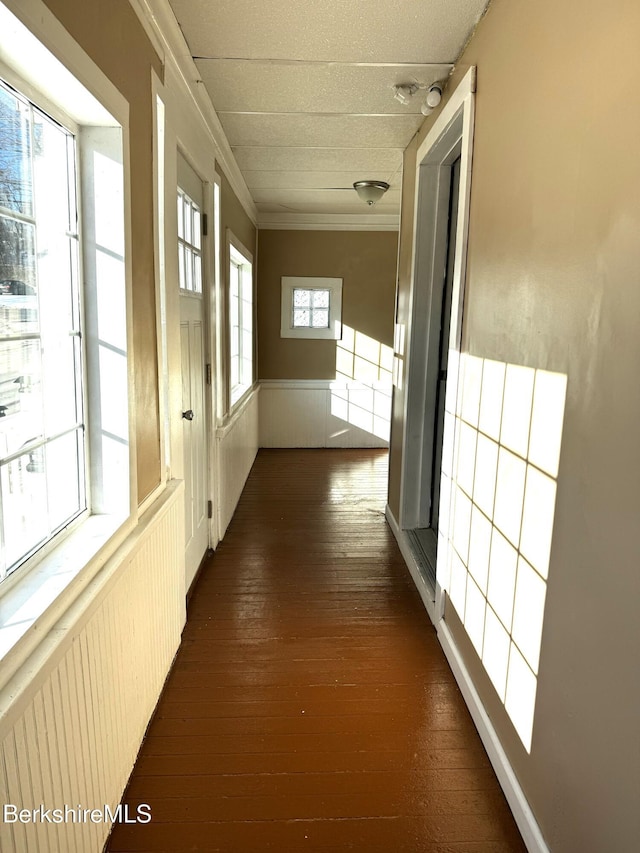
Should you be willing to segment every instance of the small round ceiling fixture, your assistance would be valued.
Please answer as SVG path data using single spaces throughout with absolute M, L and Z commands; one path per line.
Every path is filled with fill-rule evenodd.
M 389 184 L 383 181 L 373 180 L 364 180 L 353 183 L 353 185 L 358 195 L 367 205 L 371 206 L 378 202 L 389 188 Z

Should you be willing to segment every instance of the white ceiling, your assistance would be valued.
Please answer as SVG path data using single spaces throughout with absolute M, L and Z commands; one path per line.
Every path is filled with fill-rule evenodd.
M 258 210 L 259 224 L 331 221 L 329 217 L 381 227 L 397 224 L 399 212 L 402 153 L 424 119 L 419 110 L 425 93 L 419 91 L 405 107 L 393 98 L 395 84 L 414 82 L 427 85 L 446 78 L 488 0 L 322 0 L 169 0 Z M 368 208 L 357 196 L 351 184 L 362 179 L 385 180 L 391 188 L 374 208 Z

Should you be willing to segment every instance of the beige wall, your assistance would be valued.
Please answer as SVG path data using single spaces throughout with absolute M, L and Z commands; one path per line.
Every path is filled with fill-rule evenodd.
M 637 850 L 640 839 L 640 688 L 637 610 L 640 599 L 640 552 L 636 529 L 640 511 L 638 476 L 640 469 L 638 366 L 640 362 L 640 192 L 640 113 L 637 108 L 637 83 L 640 72 L 640 7 L 635 0 L 617 0 L 609 4 L 572 0 L 494 1 L 459 63 L 458 80 L 468 65 L 476 65 L 478 78 L 463 349 L 475 355 L 567 374 L 568 390 L 531 755 L 524 751 L 455 614 L 448 611 L 447 620 L 553 853 L 595 853 Z M 402 419 L 397 406 L 392 437 L 390 501 L 398 514 Z M 399 318 L 405 320 L 408 283 L 407 247 L 411 240 L 410 207 L 402 225 Z
M 153 127 L 151 85 L 152 69 L 162 79 L 162 65 L 136 16 L 127 0 L 111 0 L 107 3 L 96 0 L 44 0 L 49 8 L 128 101 L 130 106 L 131 199 L 134 347 L 138 485 L 138 502 L 142 501 L 161 480 L 160 439 L 153 241 L 153 182 L 152 161 Z
M 393 324 L 398 236 L 395 232 L 309 231 L 261 230 L 259 234 L 258 307 L 259 379 L 336 379 L 336 341 L 284 339 L 280 337 L 281 313 L 281 276 L 323 276 L 343 278 L 342 323 L 390 347 L 393 345 Z

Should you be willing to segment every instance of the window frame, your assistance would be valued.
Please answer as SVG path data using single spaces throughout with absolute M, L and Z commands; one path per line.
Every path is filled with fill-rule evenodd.
M 340 340 L 342 336 L 342 298 L 343 278 L 327 277 L 281 276 L 281 327 L 280 334 L 281 338 L 317 339 L 322 340 Z M 324 290 L 329 292 L 329 327 L 316 328 L 310 327 L 293 327 L 293 316 L 294 290 Z
M 235 236 L 231 230 L 227 228 L 227 316 L 228 344 L 227 348 L 229 364 L 228 382 L 229 394 L 229 410 L 233 409 L 243 398 L 254 384 L 255 376 L 255 289 L 253 273 L 253 255 Z M 231 265 L 237 266 L 240 291 L 249 281 L 251 286 L 251 301 L 249 307 L 240 292 L 237 297 L 238 311 L 237 357 L 239 365 L 238 380 L 234 382 L 232 371 L 234 333 L 232 323 L 233 299 L 231 289 Z M 249 332 L 251 339 L 249 358 L 245 352 L 244 332 Z M 245 370 L 248 361 L 250 370 Z M 250 325 L 246 322 L 248 316 L 250 320 Z
M 81 303 L 85 333 L 83 337 L 86 447 L 90 448 L 86 471 L 88 509 L 31 555 L 0 584 L 0 686 L 4 685 L 101 570 L 135 527 L 139 514 L 136 499 L 134 366 L 131 358 L 133 335 L 131 246 L 131 206 L 129 140 L 129 103 L 67 32 L 41 0 L 0 0 L 0 25 L 6 38 L 0 72 L 6 81 L 48 115 L 76 133 L 80 247 Z M 101 341 L 105 319 L 98 310 L 105 304 L 111 306 L 109 340 Z M 97 231 L 102 238 L 107 220 L 98 216 L 107 215 L 112 228 L 107 239 L 98 246 Z M 108 270 L 101 268 L 102 260 L 117 263 Z M 116 371 L 108 356 L 110 351 L 117 356 Z M 114 168 L 100 171 L 98 164 L 102 156 L 102 165 Z M 88 195 L 86 189 L 95 186 L 95 191 Z M 108 434 L 115 425 L 118 434 Z
M 11 567 L 0 567 L 0 587 L 4 586 L 14 573 L 19 572 L 26 566 L 36 562 L 40 554 L 45 554 L 58 544 L 57 540 L 75 529 L 90 516 L 91 485 L 89 447 L 87 436 L 87 418 L 88 408 L 86 368 L 87 360 L 83 297 L 82 252 L 82 226 L 80 180 L 80 156 L 79 127 L 75 120 L 60 108 L 53 105 L 45 97 L 39 98 L 37 91 L 4 63 L 0 61 L 0 80 L 15 92 L 17 98 L 29 104 L 31 108 L 59 126 L 70 137 L 73 150 L 73 174 L 68 177 L 72 178 L 75 197 L 73 203 L 76 220 L 75 234 L 67 229 L 67 237 L 74 240 L 76 244 L 75 259 L 71 260 L 71 284 L 73 311 L 77 316 L 78 329 L 71 333 L 79 339 L 79 346 L 74 356 L 74 382 L 80 418 L 75 426 L 30 442 L 28 448 L 20 453 L 14 452 L 7 455 L 7 465 L 19 458 L 40 451 L 46 454 L 46 447 L 61 437 L 80 431 L 80 447 L 78 455 L 82 465 L 79 471 L 79 510 L 63 522 L 49 530 L 46 538 L 26 551 Z M 35 209 L 29 217 L 19 215 L 15 221 L 30 222 L 34 228 L 36 247 L 38 243 L 38 224 Z M 42 339 L 42 329 L 36 335 L 29 338 L 40 343 Z M 3 532 L 0 526 L 0 543 L 4 546 Z

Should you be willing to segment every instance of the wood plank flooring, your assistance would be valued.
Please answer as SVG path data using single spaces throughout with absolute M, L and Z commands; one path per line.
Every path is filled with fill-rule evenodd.
M 133 814 L 139 802 L 151 804 L 152 822 L 116 826 L 108 846 L 110 853 L 208 851 L 227 853 L 358 851 L 365 853 L 523 853 L 525 848 L 385 518 L 387 453 L 376 450 L 261 450 L 227 534 L 204 569 L 191 600 L 182 645 L 139 756 L 124 799 Z

